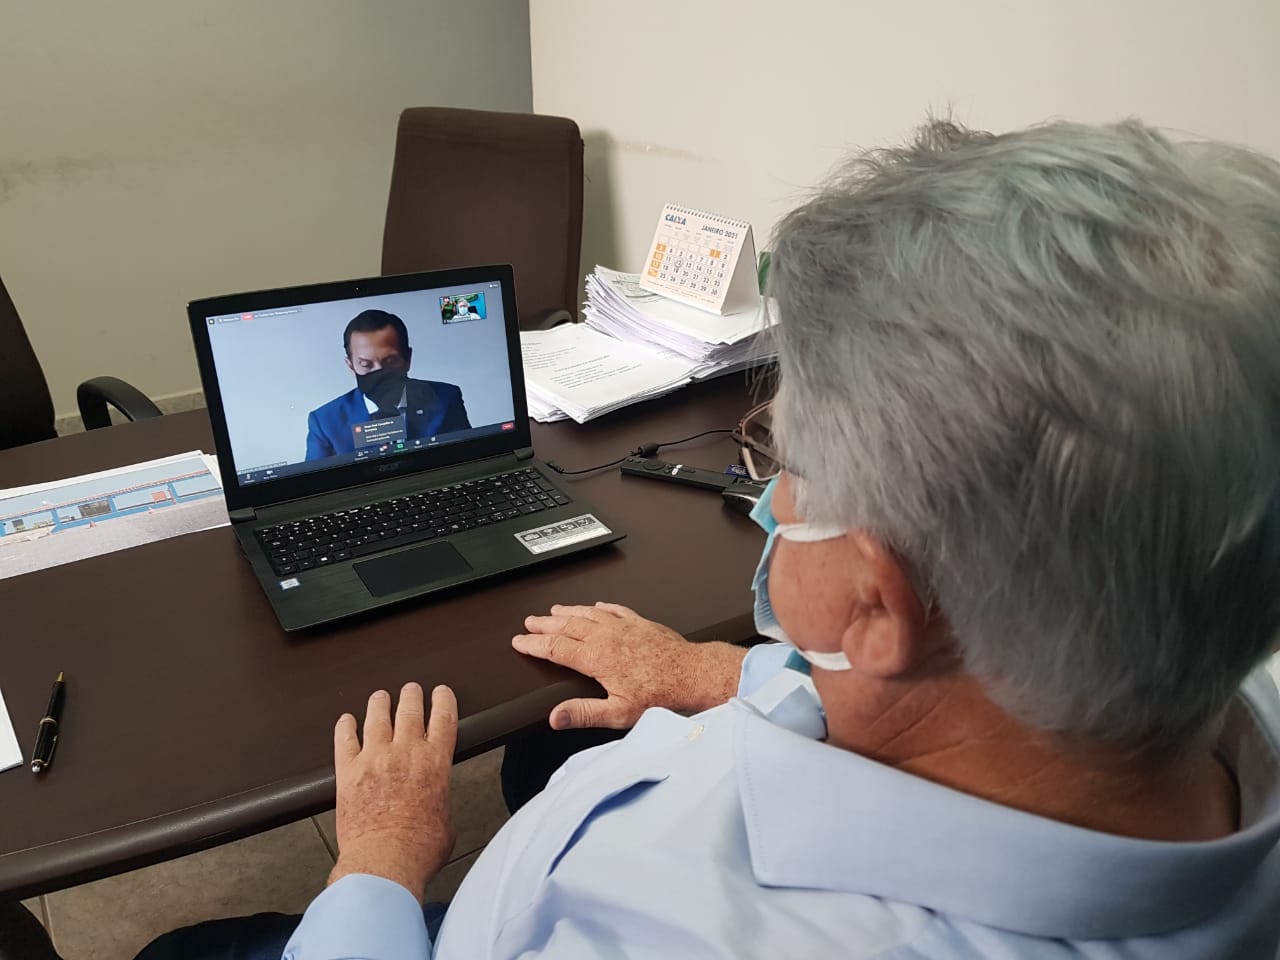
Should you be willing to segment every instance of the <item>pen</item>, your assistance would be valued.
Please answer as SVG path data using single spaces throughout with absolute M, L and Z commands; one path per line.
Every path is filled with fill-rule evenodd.
M 48 768 L 51 763 L 59 736 L 58 732 L 60 719 L 65 696 L 64 672 L 60 672 L 54 683 L 46 715 L 41 719 L 33 754 L 31 769 L 33 773 L 39 773 Z

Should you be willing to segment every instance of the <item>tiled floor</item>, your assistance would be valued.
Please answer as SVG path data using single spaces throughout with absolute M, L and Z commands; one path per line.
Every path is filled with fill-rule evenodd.
M 176 927 L 203 920 L 266 911 L 300 913 L 323 887 L 336 853 L 333 812 L 201 853 L 59 892 L 26 904 L 45 922 L 64 960 L 129 960 L 154 937 Z M 498 785 L 502 750 L 495 750 L 455 766 L 453 777 L 453 816 L 458 839 L 451 862 L 427 888 L 428 900 L 448 901 L 485 844 L 508 817 Z

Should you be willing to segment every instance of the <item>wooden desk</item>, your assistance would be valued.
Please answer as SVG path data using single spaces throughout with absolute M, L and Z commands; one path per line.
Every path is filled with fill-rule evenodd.
M 0 894 L 27 897 L 200 850 L 319 812 L 334 804 L 331 726 L 344 710 L 362 716 L 368 693 L 411 680 L 454 687 L 461 712 L 458 760 L 482 751 L 540 723 L 561 698 L 599 689 L 580 675 L 515 653 L 509 643 L 525 616 L 559 603 L 621 602 L 696 639 L 744 639 L 752 634 L 750 581 L 763 539 L 749 518 L 725 510 L 714 493 L 620 475 L 616 468 L 566 481 L 588 501 L 617 520 L 629 535 L 621 544 L 506 581 L 400 608 L 366 621 L 301 636 L 282 633 L 229 528 L 199 533 L 0 581 L 0 680 L 23 750 L 28 752 L 54 676 L 67 671 L 68 695 L 56 763 L 39 779 L 21 768 L 0 774 Z M 643 442 L 671 440 L 735 423 L 753 399 L 742 377 L 702 384 L 587 425 L 534 425 L 535 452 L 572 470 L 619 457 Z M 213 450 L 204 412 L 193 411 L 0 452 L 0 488 L 58 478 L 194 449 Z M 719 468 L 738 457 L 728 437 L 712 437 L 661 455 L 694 465 Z

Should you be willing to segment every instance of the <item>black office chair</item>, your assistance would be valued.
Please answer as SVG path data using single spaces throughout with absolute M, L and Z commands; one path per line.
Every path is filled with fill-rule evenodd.
M 61 960 L 44 928 L 38 919 L 18 902 L 0 902 L 0 960 Z
M 583 195 L 583 143 L 575 121 L 559 117 L 446 108 L 408 108 L 400 116 L 383 243 L 383 275 L 507 262 L 513 266 L 522 329 L 539 329 L 576 318 L 580 284 Z
M 45 377 L 11 298 L 0 279 L 0 449 L 56 437 L 53 403 Z M 109 407 L 114 407 L 130 420 L 159 416 L 161 412 L 152 401 L 130 384 L 113 377 L 97 377 L 80 384 L 77 391 L 78 406 L 86 429 L 95 429 L 111 425 Z
M 54 409 L 47 382 L 10 296 L 0 279 L 0 450 L 55 437 Z M 78 405 L 87 430 L 110 425 L 109 406 L 115 407 L 130 420 L 159 416 L 161 412 L 150 399 L 128 383 L 112 377 L 99 377 L 81 383 L 77 391 Z M 41 923 L 21 903 L 0 901 L 0 960 L 61 960 Z

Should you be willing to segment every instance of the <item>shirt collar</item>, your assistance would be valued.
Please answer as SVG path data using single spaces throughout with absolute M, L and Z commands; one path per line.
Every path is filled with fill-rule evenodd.
M 1218 841 L 1187 843 L 1154 842 L 1100 833 L 1018 811 L 959 792 L 818 741 L 826 733 L 820 704 L 808 678 L 786 670 L 747 700 L 735 700 L 735 765 L 754 875 L 762 885 L 858 893 L 919 905 L 951 916 L 1029 935 L 1077 940 L 1155 935 L 1192 925 L 1224 907 L 1280 841 L 1280 703 L 1269 677 L 1252 676 L 1231 709 L 1218 747 L 1240 780 L 1242 830 Z
M 379 409 L 378 405 L 362 392 L 360 393 L 369 414 L 375 414 Z M 403 389 L 401 396 L 397 403 L 397 409 L 403 409 L 407 407 L 407 382 Z

